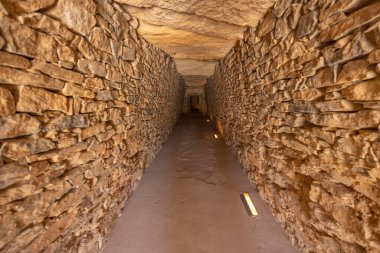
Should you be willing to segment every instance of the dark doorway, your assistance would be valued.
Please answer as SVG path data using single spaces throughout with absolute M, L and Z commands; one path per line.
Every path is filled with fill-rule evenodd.
M 190 112 L 193 113 L 200 113 L 200 99 L 199 95 L 193 95 L 195 96 L 190 96 Z

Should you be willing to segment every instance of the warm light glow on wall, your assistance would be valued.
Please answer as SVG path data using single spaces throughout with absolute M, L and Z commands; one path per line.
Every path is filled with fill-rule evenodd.
M 258 213 L 254 204 L 248 193 L 244 193 L 240 195 L 242 196 L 241 197 L 243 202 L 250 216 L 254 216 L 252 217 L 258 216 Z

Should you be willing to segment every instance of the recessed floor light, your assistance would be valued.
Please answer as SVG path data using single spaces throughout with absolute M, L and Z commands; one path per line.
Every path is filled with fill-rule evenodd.
M 255 217 L 258 216 L 258 213 L 254 204 L 249 194 L 247 193 L 242 193 L 244 194 L 240 194 L 240 196 L 245 207 L 249 216 Z

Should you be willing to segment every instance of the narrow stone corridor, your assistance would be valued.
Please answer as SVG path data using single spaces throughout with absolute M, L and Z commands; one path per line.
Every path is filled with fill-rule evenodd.
M 244 175 L 238 162 L 221 139 L 213 137 L 217 130 L 202 116 L 197 114 L 181 116 L 176 127 L 144 176 L 139 187 L 127 202 L 121 217 L 111 233 L 110 238 L 104 252 L 109 253 L 120 253 L 124 252 L 135 253 L 144 252 L 167 253 L 184 253 L 213 252 L 224 253 L 239 252 L 272 253 L 276 252 L 287 253 L 296 252 L 280 226 L 274 219 L 264 203 L 259 197 L 253 186 Z M 254 218 L 248 216 L 238 195 L 243 192 L 249 192 L 258 210 L 259 216 Z
M 0 0 L 0 253 L 183 253 L 249 253 L 280 253 L 297 251 L 304 253 L 380 253 L 380 0 L 40 0 Z M 258 210 L 258 217 L 250 218 L 245 209 L 252 204 L 242 192 L 249 192 Z

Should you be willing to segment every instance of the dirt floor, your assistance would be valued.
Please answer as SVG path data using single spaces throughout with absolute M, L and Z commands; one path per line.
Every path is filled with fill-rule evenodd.
M 247 180 L 237 160 L 228 149 L 221 138 L 215 139 L 216 130 L 202 115 L 186 115 L 181 117 L 176 127 L 144 176 L 138 188 L 127 202 L 123 213 L 113 230 L 104 252 L 109 253 L 246 253 L 285 253 L 296 252 L 280 226 L 274 219 L 264 203 L 259 197 L 253 185 Z M 255 218 L 248 216 L 239 195 L 243 192 L 249 192 L 258 211 L 259 216 Z

